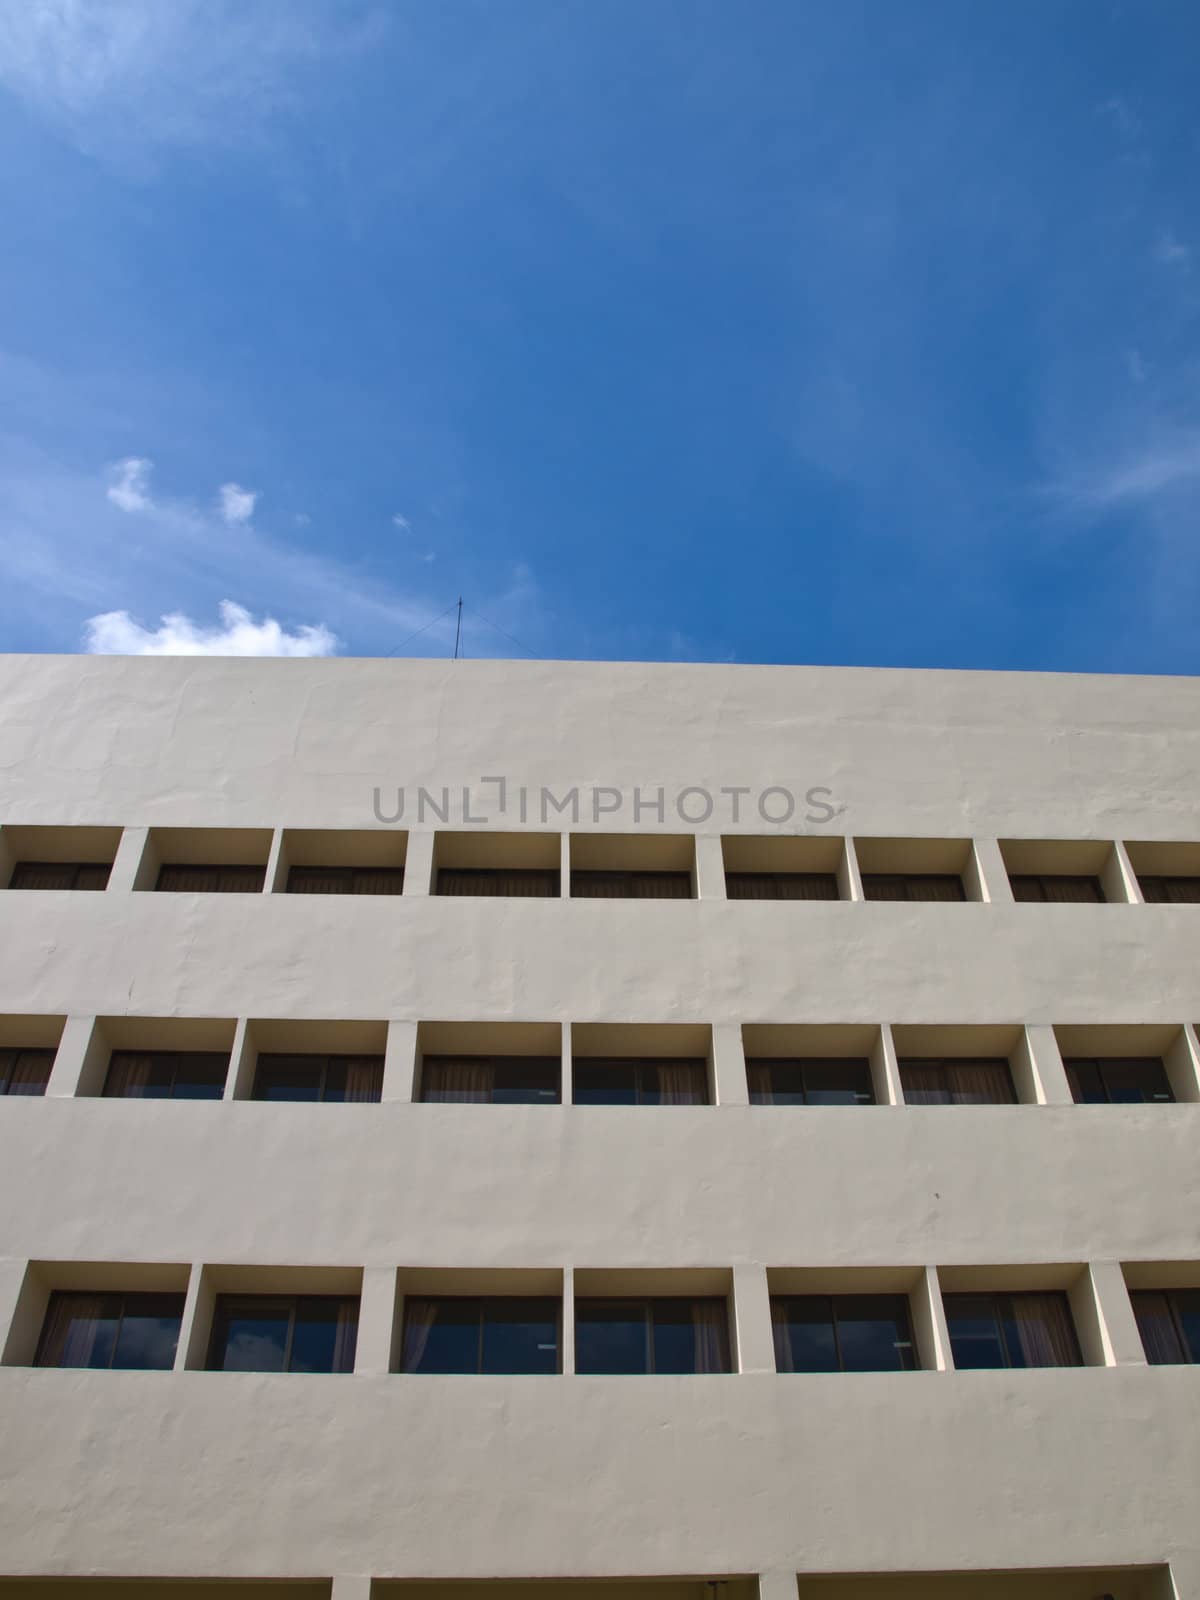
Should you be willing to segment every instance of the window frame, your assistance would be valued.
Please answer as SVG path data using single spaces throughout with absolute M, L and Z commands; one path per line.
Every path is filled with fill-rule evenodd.
M 563 1300 L 561 1295 L 437 1294 L 414 1293 L 405 1297 L 400 1340 L 401 1373 L 406 1376 L 486 1376 L 547 1377 L 561 1375 L 563 1371 Z M 473 1368 L 447 1372 L 422 1373 L 419 1368 L 409 1371 L 403 1367 L 405 1345 L 408 1337 L 410 1306 L 413 1301 L 440 1306 L 449 1303 L 474 1304 L 476 1311 L 476 1363 Z M 483 1367 L 489 1309 L 502 1305 L 507 1306 L 520 1304 L 554 1308 L 553 1322 L 555 1345 L 553 1370 L 549 1372 L 526 1371 L 516 1373 Z
M 1186 1293 L 1200 1296 L 1200 1288 L 1189 1286 L 1179 1286 L 1172 1288 L 1149 1287 L 1130 1290 L 1130 1297 L 1148 1365 L 1200 1365 L 1200 1340 L 1194 1347 L 1185 1330 L 1177 1303 L 1177 1295 Z M 1173 1334 L 1183 1355 L 1181 1361 L 1155 1361 L 1145 1346 L 1145 1339 L 1138 1314 L 1138 1304 L 1140 1297 L 1160 1297 L 1165 1301 Z
M 1063 1057 L 1063 1064 L 1075 1105 L 1161 1105 L 1178 1103 L 1163 1058 L 1154 1056 L 1076 1056 Z M 1167 1095 L 1150 1096 L 1144 1093 L 1140 1101 L 1113 1099 L 1105 1067 L 1110 1063 L 1128 1067 L 1136 1063 L 1144 1068 L 1158 1068 Z M 1076 1093 L 1079 1068 L 1092 1068 L 1096 1073 L 1105 1096 L 1102 1100 L 1092 1100 L 1079 1097 Z
M 1091 873 L 1047 873 L 1009 872 L 1009 881 L 1016 903 L 1072 904 L 1107 904 L 1107 900 L 1100 875 Z M 1047 885 L 1060 881 L 1089 884 L 1093 892 L 1092 900 L 1078 900 L 1060 899 L 1047 893 Z M 1036 886 L 1038 893 L 1033 895 L 1017 894 L 1018 882 L 1024 886 Z
M 101 1289 L 96 1291 L 55 1289 L 50 1292 L 32 1365 L 47 1370 L 82 1371 L 172 1371 L 177 1360 L 186 1296 L 183 1291 Z M 105 1366 L 65 1367 L 60 1363 L 50 1363 L 44 1360 L 56 1309 L 64 1300 L 90 1298 L 94 1296 L 116 1299 L 120 1301 L 109 1359 Z M 142 1302 L 171 1300 L 178 1303 L 178 1325 L 175 1335 L 175 1344 L 170 1365 L 161 1367 L 114 1368 L 122 1328 L 129 1313 L 130 1300 Z
M 1064 1370 L 1085 1365 L 1075 1319 L 1067 1292 L 1058 1289 L 1013 1291 L 974 1289 L 970 1290 L 943 1292 L 942 1299 L 951 1351 L 957 1370 L 1009 1371 Z M 1065 1308 L 1074 1360 L 1063 1363 L 1056 1362 L 1040 1367 L 1025 1362 L 1013 1363 L 1006 1324 L 1015 1320 L 1011 1310 L 1012 1303 L 1026 1295 L 1042 1297 L 1057 1295 Z M 952 1304 L 969 1299 L 985 1299 L 989 1301 L 999 1347 L 1004 1356 L 1004 1362 L 998 1367 L 958 1367 L 957 1354 L 954 1349 L 955 1335 L 950 1325 Z
M 57 1047 L 11 1045 L 0 1046 L 0 1098 L 33 1098 L 44 1097 L 57 1052 Z M 25 1091 L 13 1094 L 11 1086 L 14 1073 L 22 1058 L 28 1056 L 45 1057 L 45 1073 L 36 1092 Z M 10 1059 L 5 1063 L 5 1057 Z
M 18 892 L 101 892 L 107 889 L 111 876 L 112 862 L 20 860 L 14 864 L 7 887 Z M 61 885 L 49 886 L 26 885 L 16 881 L 23 871 L 58 869 L 71 872 L 73 881 Z M 104 883 L 79 885 L 80 873 L 100 873 L 104 874 Z
M 813 871 L 748 871 L 727 869 L 725 873 L 726 898 L 741 903 L 786 903 L 807 902 L 811 903 L 836 901 L 841 899 L 837 872 Z M 754 885 L 781 890 L 789 883 L 803 883 L 811 888 L 818 884 L 832 892 L 794 894 L 778 892 L 755 895 L 729 892 L 732 886 L 747 887 Z
M 931 1057 L 907 1055 L 896 1059 L 904 1105 L 916 1108 L 931 1105 L 966 1106 L 977 1109 L 1020 1104 L 1009 1059 L 1002 1057 L 964 1056 L 944 1056 Z M 977 1101 L 953 1098 L 947 1077 L 951 1071 L 975 1066 L 991 1069 L 1003 1067 L 1010 1094 L 1008 1100 Z M 937 1072 L 941 1081 L 939 1087 L 947 1099 L 935 1101 L 909 1101 L 909 1085 L 905 1083 L 905 1068 Z
M 686 869 L 573 868 L 570 872 L 570 898 L 596 900 L 690 900 L 695 898 L 693 873 Z M 642 894 L 636 892 L 637 885 L 647 884 L 651 879 L 680 885 L 683 892 Z M 599 895 L 580 891 L 578 886 L 590 884 L 598 885 L 603 882 L 614 884 L 623 883 L 629 886 L 623 893 Z
M 874 903 L 951 904 L 967 902 L 968 898 L 961 872 L 867 872 L 860 875 L 865 900 Z M 931 883 L 945 884 L 954 881 L 959 891 L 957 895 L 946 899 L 912 893 L 914 886 Z M 881 896 L 872 894 L 869 887 L 879 883 L 902 883 L 906 892 L 902 896 Z
M 701 1057 L 659 1057 L 638 1055 L 634 1056 L 574 1056 L 572 1062 L 572 1104 L 584 1106 L 623 1106 L 679 1109 L 683 1107 L 711 1106 L 712 1100 L 708 1061 Z M 699 1079 L 702 1092 L 702 1099 L 673 1103 L 645 1097 L 643 1073 L 653 1070 L 657 1074 L 659 1067 L 690 1067 Z M 579 1068 L 588 1066 L 597 1067 L 606 1071 L 615 1067 L 630 1069 L 634 1074 L 634 1100 L 596 1100 L 579 1098 Z
M 429 1104 L 547 1105 L 562 1103 L 563 1077 L 561 1056 L 527 1054 L 505 1055 L 483 1052 L 473 1053 L 433 1052 L 423 1056 L 420 1069 L 418 1103 Z M 429 1097 L 429 1071 L 451 1062 L 486 1064 L 492 1068 L 493 1079 L 487 1100 L 459 1101 Z M 544 1063 L 554 1067 L 553 1099 L 543 1095 L 521 1099 L 497 1099 L 495 1075 L 507 1069 L 511 1070 L 513 1063 Z
M 339 1308 L 352 1303 L 355 1307 L 354 1330 L 354 1345 L 349 1366 L 300 1374 L 310 1377 L 352 1374 L 354 1370 L 361 1313 L 361 1294 L 333 1294 L 297 1292 L 270 1293 L 272 1292 L 238 1291 L 220 1292 L 215 1295 L 205 1370 L 220 1372 L 265 1372 L 269 1374 L 294 1376 L 291 1366 L 299 1309 L 302 1302 L 336 1303 Z M 232 1308 L 241 1307 L 288 1307 L 289 1319 L 282 1366 L 278 1370 L 267 1368 L 247 1369 L 226 1367 L 215 1358 L 228 1347 L 228 1326 Z M 219 1345 L 223 1331 L 225 1335 L 224 1346 Z
M 215 1101 L 223 1099 L 227 1085 L 231 1055 L 231 1051 L 177 1050 L 141 1050 L 120 1048 L 111 1051 L 100 1098 L 120 1100 L 130 1099 Z M 140 1095 L 120 1094 L 110 1091 L 115 1067 L 124 1064 L 124 1057 L 147 1057 L 154 1063 L 169 1064 L 171 1069 L 170 1092 L 162 1095 Z M 224 1066 L 218 1094 L 213 1095 L 177 1095 L 180 1064 L 196 1057 L 206 1058 L 214 1062 L 223 1060 Z
M 254 1079 L 250 1099 L 262 1103 L 285 1104 L 354 1104 L 361 1105 L 381 1103 L 385 1055 L 373 1051 L 355 1052 L 332 1052 L 288 1050 L 259 1052 L 255 1061 Z M 280 1097 L 275 1099 L 260 1092 L 263 1067 L 282 1060 L 292 1061 L 321 1062 L 319 1094 L 313 1099 L 305 1097 Z M 378 1092 L 367 1098 L 352 1101 L 343 1096 L 337 1099 L 326 1099 L 331 1064 L 370 1061 L 376 1068 L 378 1076 L 377 1088 Z
M 838 1374 L 869 1372 L 904 1372 L 921 1370 L 920 1356 L 913 1331 L 910 1297 L 905 1293 L 864 1290 L 859 1292 L 817 1293 L 773 1293 L 770 1297 L 772 1315 L 777 1306 L 799 1301 L 814 1302 L 823 1301 L 828 1307 Z M 902 1326 L 907 1338 L 895 1344 L 897 1349 L 907 1348 L 910 1358 L 909 1365 L 901 1363 L 894 1367 L 847 1368 L 843 1354 L 838 1313 L 839 1302 L 864 1300 L 891 1301 L 903 1308 Z M 777 1371 L 784 1376 L 800 1375 L 805 1376 L 824 1374 L 824 1368 L 793 1368 L 791 1372 L 780 1371 L 777 1363 Z M 901 1327 L 901 1318 L 892 1319 L 897 1327 Z M 791 1319 L 785 1317 L 785 1321 L 790 1325 Z M 884 1319 L 875 1319 L 882 1324 Z
M 286 894 L 307 895 L 337 895 L 390 898 L 403 893 L 405 866 L 368 866 L 337 864 L 324 866 L 307 863 L 295 863 L 289 867 L 285 890 Z M 335 878 L 347 886 L 336 890 L 317 890 L 297 886 L 297 874 L 319 875 L 328 879 Z M 396 887 L 380 889 L 361 889 L 356 886 L 360 877 L 382 879 Z
M 1200 904 L 1200 875 L 1180 873 L 1148 873 L 1136 875 L 1144 903 L 1177 905 Z M 1171 886 L 1190 885 L 1194 891 L 1180 899 L 1171 898 Z M 1154 894 L 1148 894 L 1147 889 L 1152 883 L 1155 887 Z
M 167 861 L 160 864 L 155 880 L 154 892 L 207 894 L 212 893 L 262 893 L 265 887 L 265 864 L 228 862 L 221 863 L 205 862 L 183 862 Z M 202 887 L 182 887 L 163 881 L 174 873 L 191 873 L 212 874 L 217 879 L 213 884 Z M 257 874 L 257 882 L 252 885 L 248 882 L 222 885 L 219 876 L 224 873 L 236 873 L 248 880 Z
M 730 1327 L 730 1301 L 728 1295 L 643 1295 L 589 1295 L 577 1296 L 574 1303 L 576 1373 L 585 1376 L 635 1377 L 640 1376 L 727 1376 L 734 1372 L 734 1345 Z M 722 1367 L 715 1373 L 701 1373 L 693 1366 L 690 1372 L 658 1372 L 656 1364 L 656 1310 L 661 1305 L 677 1306 L 681 1304 L 691 1307 L 703 1304 L 721 1307 L 722 1314 L 718 1323 Z M 581 1368 L 579 1361 L 580 1335 L 580 1307 L 637 1307 L 643 1312 L 647 1366 L 634 1371 L 616 1372 L 590 1372 Z
M 858 1072 L 865 1078 L 866 1090 L 855 1088 L 854 1106 L 877 1105 L 869 1057 L 774 1057 L 746 1056 L 745 1061 L 749 1102 L 753 1106 L 779 1106 L 782 1102 L 757 1098 L 751 1079 L 753 1069 L 772 1071 L 779 1069 L 799 1070 L 801 1077 L 801 1091 L 804 1097 L 799 1103 L 806 1109 L 830 1109 L 829 1105 L 809 1098 L 812 1091 L 808 1081 L 808 1069 L 829 1070 L 833 1068 Z M 783 1102 L 785 1109 L 790 1102 Z M 772 1094 L 780 1092 L 773 1088 Z
M 561 898 L 561 870 L 556 867 L 539 867 L 521 866 L 493 867 L 438 865 L 435 878 L 434 897 L 461 898 L 552 899 Z M 516 894 L 498 889 L 445 889 L 442 884 L 449 879 L 456 879 L 465 884 L 473 883 L 486 884 L 514 878 L 528 883 L 541 882 L 546 886 L 536 893 Z

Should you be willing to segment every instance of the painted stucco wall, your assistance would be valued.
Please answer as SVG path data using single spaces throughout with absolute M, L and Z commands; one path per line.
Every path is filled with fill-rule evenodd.
M 46 1100 L 0 1100 L 0 1345 L 30 1261 L 365 1267 L 377 1287 L 396 1267 L 735 1268 L 741 1372 L 720 1378 L 411 1378 L 380 1371 L 378 1321 L 391 1307 L 375 1292 L 374 1356 L 347 1378 L 0 1370 L 0 1574 L 289 1577 L 771 1574 L 1173 1564 L 1180 1595 L 1200 1595 L 1200 1368 L 1145 1368 L 1113 1281 L 1116 1262 L 1200 1262 L 1200 1107 L 873 1108 L 796 1112 L 741 1105 L 726 1058 L 717 1106 L 698 1108 L 332 1106 L 130 1103 L 73 1096 L 57 1074 Z M 637 831 L 696 832 L 710 862 L 718 833 L 772 831 L 750 807 L 764 788 L 814 789 L 837 817 L 799 831 L 979 840 L 1008 838 L 1200 841 L 1200 684 L 1193 680 L 552 663 L 150 661 L 0 657 L 0 826 L 371 828 L 373 789 L 405 788 L 410 861 L 429 861 L 433 820 L 413 821 L 417 785 L 455 797 L 487 775 L 561 795 L 601 787 L 627 796 L 600 829 L 633 830 L 632 790 L 667 795 L 663 821 L 644 808 Z M 194 1017 L 381 1021 L 703 1022 L 728 1042 L 742 1023 L 1194 1023 L 1200 1019 L 1200 907 L 959 904 L 507 901 L 156 895 L 116 887 L 99 894 L 0 893 L 0 1015 Z M 1072 1371 L 781 1377 L 764 1368 L 765 1268 L 1091 1265 L 1118 1336 L 1111 1364 Z M 692 830 L 670 808 L 688 785 L 717 796 L 714 818 Z M 734 826 L 722 787 L 751 791 Z M 475 828 L 520 827 L 512 812 Z

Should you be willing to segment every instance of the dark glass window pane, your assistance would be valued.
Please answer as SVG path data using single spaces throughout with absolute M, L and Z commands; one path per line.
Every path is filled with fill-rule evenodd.
M 802 1105 L 807 1104 L 803 1064 L 799 1061 L 769 1060 L 749 1060 L 747 1066 L 751 1082 L 750 1103 L 782 1105 Z
M 1187 1359 L 1180 1330 L 1177 1326 L 1171 1296 L 1165 1291 L 1136 1291 L 1130 1297 L 1147 1361 L 1153 1365 L 1182 1363 Z
M 576 1302 L 576 1371 L 585 1374 L 628 1374 L 645 1373 L 650 1370 L 648 1307 L 644 1301 L 585 1300 Z
M 51 1297 L 35 1363 L 39 1366 L 79 1369 L 104 1369 L 111 1365 L 121 1312 L 122 1296 L 118 1293 L 56 1292 Z
M 113 1369 L 170 1370 L 174 1363 L 184 1303 L 184 1294 L 129 1294 L 124 1297 L 123 1314 L 112 1360 Z
M 595 898 L 692 898 L 691 874 L 687 872 L 606 871 L 586 869 L 575 869 L 571 871 L 570 888 L 572 897 Z
M 834 900 L 839 899 L 837 876 L 829 873 L 756 873 L 726 872 L 727 899 L 736 900 L 765 901 Z
M 1046 901 L 1052 903 L 1104 903 L 1105 897 L 1099 879 L 1093 876 L 1081 875 L 1046 875 L 1041 879 Z
M 0 1094 L 12 1096 L 40 1096 L 44 1094 L 55 1055 L 54 1049 L 0 1049 Z
M 74 886 L 75 890 L 100 891 L 107 887 L 111 870 L 110 863 L 83 863 L 78 866 Z
M 792 1370 L 803 1373 L 833 1372 L 838 1370 L 838 1357 L 833 1325 L 832 1302 L 828 1296 L 798 1296 L 785 1299 L 787 1332 L 791 1350 Z
M 9 888 L 33 890 L 96 890 L 106 888 L 111 866 L 103 863 L 39 862 L 19 862 L 14 868 L 9 881 Z
M 1134 1059 L 1112 1058 L 1099 1062 L 1110 1102 L 1115 1103 L 1171 1102 L 1174 1098 L 1161 1060 L 1154 1058 Z
M 573 1101 L 578 1105 L 623 1104 L 636 1104 L 638 1099 L 636 1066 L 631 1061 L 576 1058 L 573 1065 Z
M 271 1055 L 259 1057 L 254 1098 L 259 1100 L 283 1102 L 320 1101 L 325 1063 L 325 1057 Z
M 175 1099 L 202 1100 L 218 1100 L 222 1098 L 229 1064 L 228 1055 L 216 1052 L 180 1052 L 176 1060 L 173 1093 Z
M 1173 1291 L 1171 1298 L 1185 1348 L 1186 1359 L 1193 1363 L 1200 1363 L 1200 1289 L 1183 1289 Z
M 862 883 L 865 899 L 872 901 L 905 901 L 909 898 L 906 878 L 901 876 L 881 874 L 862 874 Z
M 265 865 L 241 865 L 166 863 L 160 869 L 156 885 L 157 891 L 174 892 L 261 892 L 265 877 Z
M 523 868 L 439 868 L 436 893 L 440 895 L 498 897 L 557 897 L 559 893 L 559 873 L 557 869 Z
M 806 1063 L 804 1069 L 808 1104 L 813 1106 L 826 1105 L 855 1105 L 874 1102 L 868 1062 L 861 1060 L 814 1061 Z
M 644 1062 L 638 1066 L 638 1087 L 639 1103 L 646 1105 L 702 1105 L 707 1102 L 707 1068 L 703 1062 L 680 1060 Z
M 557 1103 L 560 1097 L 560 1064 L 557 1058 L 549 1057 L 545 1058 L 531 1057 L 513 1058 L 495 1057 L 493 1061 L 493 1102 L 500 1104 L 524 1104 Z
M 836 1297 L 834 1304 L 842 1369 L 848 1371 L 912 1370 L 916 1364 L 910 1329 L 907 1299 L 901 1295 L 852 1295 Z
M 695 1328 L 692 1301 L 684 1299 L 658 1299 L 652 1306 L 654 1370 L 660 1374 L 694 1373 L 697 1369 Z
M 330 1296 L 301 1296 L 296 1302 L 295 1317 L 288 1370 L 292 1372 L 327 1373 L 352 1370 L 357 1322 L 357 1307 L 345 1298 Z
M 406 1305 L 403 1366 L 406 1372 L 442 1374 L 477 1373 L 480 1361 L 481 1303 L 476 1297 L 451 1297 L 434 1300 L 415 1297 Z
M 1106 1103 L 1107 1097 L 1098 1063 L 1092 1060 L 1077 1058 L 1064 1060 L 1064 1064 L 1075 1103 L 1089 1104 Z
M 987 1294 L 946 1294 L 943 1298 L 955 1367 L 963 1370 L 999 1368 L 1007 1365 L 1005 1348 L 1000 1329 L 994 1297 Z
M 1010 883 L 1014 899 L 1018 902 L 1043 902 L 1045 898 L 1040 879 L 1033 875 L 1010 874 Z
M 483 1302 L 482 1372 L 496 1374 L 531 1374 L 558 1372 L 558 1303 L 552 1299 L 513 1297 L 488 1299 Z
M 290 1297 L 239 1298 L 220 1296 L 217 1303 L 210 1370 L 280 1372 L 284 1370 L 293 1306 Z

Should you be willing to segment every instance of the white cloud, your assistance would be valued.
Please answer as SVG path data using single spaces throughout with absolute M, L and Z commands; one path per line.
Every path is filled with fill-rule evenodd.
M 249 522 L 253 515 L 258 497 L 257 491 L 246 490 L 233 481 L 221 486 L 218 492 L 218 504 L 221 517 L 230 526 L 242 525 Z
M 1100 511 L 1119 505 L 1151 501 L 1160 495 L 1200 478 L 1200 432 L 1189 435 L 1174 435 L 1150 440 L 1139 452 L 1128 455 L 1117 464 L 1061 481 L 1052 488 L 1052 495 L 1062 503 L 1080 511 Z
M 395 526 L 404 531 L 409 531 L 411 527 L 409 520 L 400 513 L 395 513 L 392 517 L 392 521 Z
M 148 510 L 152 504 L 149 492 L 149 479 L 153 463 L 146 458 L 128 457 L 114 464 L 108 469 L 110 481 L 106 492 L 109 501 L 125 512 L 133 513 Z
M 1155 258 L 1159 263 L 1169 267 L 1185 268 L 1190 264 L 1191 250 L 1177 239 L 1172 229 L 1168 228 L 1159 233 L 1154 250 Z
M 132 618 L 127 610 L 109 611 L 86 620 L 84 642 L 86 653 L 149 656 L 325 657 L 336 653 L 338 640 L 325 624 L 300 625 L 291 634 L 269 615 L 257 622 L 246 608 L 228 599 L 219 603 L 220 625 L 206 628 L 178 611 L 161 616 L 159 628 L 148 629 Z

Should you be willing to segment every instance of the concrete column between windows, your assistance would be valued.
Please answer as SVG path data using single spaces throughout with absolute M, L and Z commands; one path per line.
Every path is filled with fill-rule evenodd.
M 759 1574 L 758 1582 L 759 1590 L 759 1600 L 797 1600 L 798 1591 L 797 1574 L 791 1571 L 772 1571 Z
M 30 1297 L 24 1294 L 29 1263 L 22 1259 L 6 1258 L 0 1260 L 0 1357 L 5 1365 L 14 1359 L 14 1354 L 21 1345 L 31 1349 L 36 1342 L 38 1330 L 33 1329 L 29 1305 Z M 45 1299 L 35 1314 L 44 1315 Z
M 1024 1100 L 1024 1089 L 1032 1090 L 1033 1103 L 1048 1105 L 1071 1105 L 1074 1101 L 1053 1026 L 1046 1024 L 1029 1024 L 1024 1028 L 1022 1040 L 1014 1054 L 1012 1063 L 1018 1091 Z
M 354 1367 L 354 1374 L 385 1375 L 393 1369 L 396 1352 L 397 1273 L 395 1267 L 368 1267 L 363 1269 L 358 1331 Z
M 415 1091 L 417 1034 L 417 1023 L 410 1021 L 393 1020 L 387 1023 L 387 1030 L 381 1098 L 387 1102 L 412 1102 Z
M 562 1278 L 561 1339 L 561 1370 L 563 1375 L 572 1375 L 575 1371 L 575 1314 L 574 1267 L 564 1267 Z
M 570 873 L 571 861 L 570 834 L 565 832 L 560 835 L 560 898 L 570 898 Z
M 573 1087 L 572 1028 L 570 1022 L 562 1022 L 561 1027 L 561 1070 L 560 1097 L 561 1104 L 565 1106 L 573 1103 Z
M 335 1575 L 332 1579 L 330 1600 L 370 1600 L 372 1589 L 372 1580 L 370 1576 L 358 1575 Z
M 215 1295 L 209 1276 L 200 1262 L 192 1266 L 184 1305 L 174 1370 L 202 1370 L 206 1367 L 215 1303 Z
M 776 1372 L 768 1281 L 766 1267 L 759 1264 L 744 1264 L 733 1267 L 733 1320 L 736 1338 L 736 1370 L 745 1373 Z
M 410 832 L 407 841 L 403 892 L 405 896 L 417 895 L 429 896 L 433 889 L 433 868 L 435 835 L 432 831 L 420 832 Z
M 273 831 L 264 878 L 263 891 L 269 893 L 286 893 L 289 863 L 284 845 L 284 829 L 278 828 Z
M 149 839 L 149 828 L 132 828 L 123 829 L 111 870 L 107 887 L 109 892 L 130 892 L 137 886 L 137 879 Z
M 990 838 L 972 840 L 972 851 L 965 877 L 974 879 L 974 883 L 968 883 L 968 890 L 975 889 L 971 897 L 987 902 L 1014 902 L 1011 885 L 998 840 Z
M 749 1100 L 741 1031 L 737 1024 L 719 1023 L 712 1026 L 712 1058 L 714 1097 L 717 1104 L 748 1104 Z
M 904 1101 L 893 1034 L 889 1024 L 881 1023 L 879 1034 L 871 1054 L 871 1069 L 873 1086 L 877 1103 L 883 1105 L 903 1105 Z
M 73 1097 L 81 1093 L 99 1093 L 103 1086 L 102 1077 L 105 1064 L 106 1044 L 93 1016 L 67 1016 L 46 1089 L 46 1097 Z
M 237 1019 L 230 1056 L 230 1064 L 223 1098 L 227 1100 L 251 1098 L 257 1053 L 252 1030 L 246 1018 Z
M 1120 1264 L 1114 1261 L 1088 1263 L 1070 1292 L 1071 1305 L 1085 1361 L 1094 1365 L 1147 1365 L 1145 1353 L 1129 1293 Z
M 1142 904 L 1144 900 L 1138 879 L 1123 842 L 1116 839 L 1113 848 L 1113 854 L 1102 875 L 1102 884 L 1107 898 L 1111 901 Z
M 1186 1103 L 1200 1102 L 1200 1040 L 1192 1023 L 1184 1023 L 1178 1037 L 1167 1053 L 1164 1064 L 1176 1099 Z
M 695 873 L 696 895 L 698 899 L 726 899 L 725 871 L 721 837 L 717 835 L 696 835 L 694 840 L 695 854 Z
M 839 895 L 842 899 L 857 902 L 863 901 L 865 897 L 853 838 L 848 835 L 843 839 L 843 849 L 837 872 Z
M 922 1370 L 954 1371 L 954 1362 L 937 1269 L 931 1265 L 923 1269 L 910 1297 L 913 1320 L 913 1333 Z

